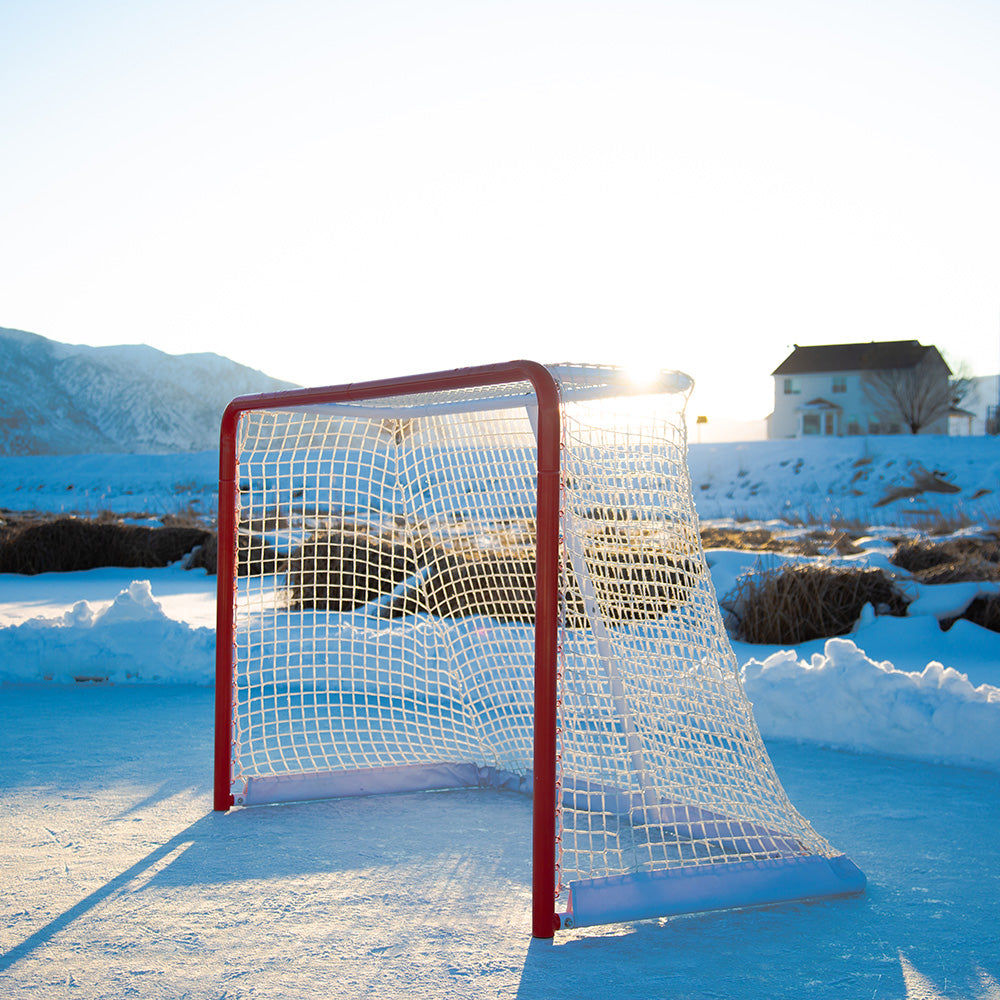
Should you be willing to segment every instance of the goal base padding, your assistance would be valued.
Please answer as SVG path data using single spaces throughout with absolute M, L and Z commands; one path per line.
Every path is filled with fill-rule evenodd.
M 267 775 L 249 778 L 244 787 L 234 791 L 234 804 L 240 806 L 302 801 L 331 798 L 452 789 L 489 787 L 530 794 L 532 780 L 496 768 L 479 766 L 473 763 L 428 763 L 297 774 Z
M 584 880 L 570 883 L 569 910 L 561 919 L 562 927 L 573 927 L 674 916 L 712 910 L 758 906 L 857 894 L 865 890 L 866 876 L 844 855 L 829 858 L 811 855 L 788 858 L 690 867 Z

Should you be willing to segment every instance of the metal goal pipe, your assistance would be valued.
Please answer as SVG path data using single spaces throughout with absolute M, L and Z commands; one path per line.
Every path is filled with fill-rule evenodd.
M 555 912 L 556 856 L 557 655 L 559 604 L 560 415 L 558 387 L 551 373 L 539 363 L 523 360 L 408 377 L 236 397 L 228 406 L 221 422 L 218 536 L 215 726 L 214 810 L 225 811 L 233 806 L 232 779 L 233 662 L 235 637 L 237 486 L 238 466 L 237 439 L 241 415 L 257 410 L 303 408 L 328 404 L 526 381 L 533 386 L 538 409 L 537 446 L 536 577 L 534 648 L 533 819 L 532 840 L 532 932 L 534 937 L 551 938 L 560 921 Z

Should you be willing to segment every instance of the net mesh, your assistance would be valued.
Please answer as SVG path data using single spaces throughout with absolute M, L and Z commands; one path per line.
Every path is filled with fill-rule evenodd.
M 256 411 L 241 416 L 238 453 L 237 586 L 233 684 L 233 789 L 238 798 L 254 780 L 296 775 L 360 773 L 443 764 L 470 766 L 478 781 L 529 789 L 532 770 L 536 444 L 530 386 L 513 385 L 322 407 L 310 412 Z M 562 894 L 574 880 L 687 866 L 835 852 L 791 806 L 770 764 L 743 692 L 703 555 L 685 459 L 684 394 L 616 395 L 601 370 L 556 369 L 561 389 L 561 620 L 559 636 L 559 802 L 555 856 Z

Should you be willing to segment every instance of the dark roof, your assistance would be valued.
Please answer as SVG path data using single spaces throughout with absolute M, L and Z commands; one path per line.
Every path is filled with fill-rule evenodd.
M 774 371 L 772 375 L 781 375 L 911 368 L 935 355 L 944 364 L 943 360 L 935 347 L 922 345 L 916 340 L 901 341 L 807 346 L 795 345 L 795 349 Z

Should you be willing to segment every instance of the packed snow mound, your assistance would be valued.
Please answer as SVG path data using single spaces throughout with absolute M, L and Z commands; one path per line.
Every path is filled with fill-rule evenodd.
M 984 684 L 974 688 L 966 675 L 932 660 L 920 673 L 897 670 L 890 662 L 874 662 L 851 639 L 827 639 L 823 653 L 814 653 L 808 661 L 799 659 L 794 651 L 776 652 L 761 662 L 753 658 L 742 668 L 744 690 L 753 704 L 755 717 L 763 737 L 816 741 L 834 747 L 889 754 L 1000 771 L 1000 688 Z
M 110 606 L 105 609 L 94 612 L 87 601 L 80 601 L 62 618 L 65 623 L 92 628 L 98 624 L 107 625 L 124 622 L 144 622 L 168 620 L 160 604 L 154 599 L 150 582 L 145 580 L 136 580 L 120 592 Z
M 96 611 L 87 601 L 80 601 L 56 619 L 40 617 L 0 630 L 0 682 L 59 682 L 208 683 L 212 682 L 216 634 L 213 629 L 193 627 L 166 615 L 146 580 L 137 580 L 121 591 L 108 607 Z

